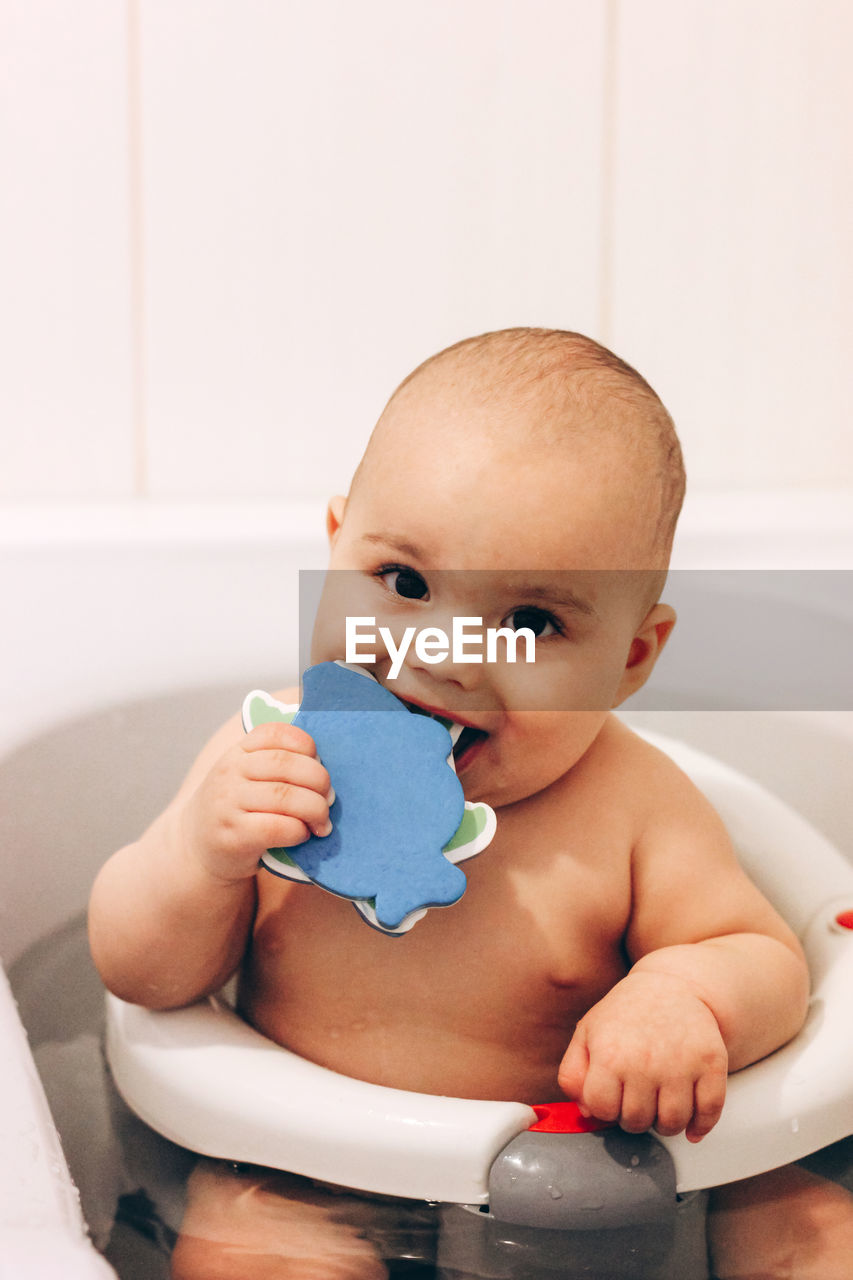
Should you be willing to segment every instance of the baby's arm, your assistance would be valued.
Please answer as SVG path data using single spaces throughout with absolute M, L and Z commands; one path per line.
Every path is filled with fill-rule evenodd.
M 682 774 L 661 766 L 667 786 L 649 791 L 657 800 L 634 850 L 632 916 L 624 943 L 634 967 L 580 1022 L 560 1068 L 560 1086 L 589 1113 L 637 1133 L 653 1126 L 667 1136 L 685 1130 L 689 1140 L 699 1141 L 718 1121 L 725 1098 L 726 1075 L 768 1054 L 796 1034 L 805 1017 L 808 998 L 808 971 L 797 938 L 739 867 L 722 823 L 705 799 Z
M 329 831 L 329 776 L 317 758 L 313 740 L 303 730 L 281 723 L 261 725 L 245 735 L 237 716 L 215 735 L 196 761 L 174 801 L 137 842 L 118 851 L 101 869 L 92 891 L 89 910 L 90 945 L 95 962 L 105 984 L 122 998 L 154 1008 L 178 1007 L 217 989 L 239 965 L 246 948 L 256 904 L 256 872 L 259 858 L 267 848 L 296 846 L 312 832 L 322 835 Z

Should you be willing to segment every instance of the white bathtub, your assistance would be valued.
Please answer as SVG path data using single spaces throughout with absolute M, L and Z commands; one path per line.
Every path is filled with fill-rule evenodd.
M 262 504 L 251 506 L 8 509 L 0 515 L 0 596 L 6 604 L 0 685 L 0 956 L 6 966 L 83 907 L 96 869 L 113 848 L 133 837 L 164 803 L 206 734 L 234 708 L 249 687 L 283 684 L 297 673 L 297 571 L 324 566 L 323 511 L 317 504 L 280 511 Z M 0 1277 L 102 1277 L 113 1273 L 87 1241 L 79 1206 L 8 989 L 3 983 L 0 994 Z M 818 711 L 636 711 L 627 718 L 699 745 L 750 773 L 789 801 L 852 856 L 853 816 L 848 800 L 853 744 L 853 710 Z M 841 495 L 738 495 L 694 500 L 685 515 L 674 564 L 678 567 L 853 568 L 853 498 Z M 853 655 L 853 601 L 819 594 L 810 607 L 814 624 L 849 627 L 849 652 Z

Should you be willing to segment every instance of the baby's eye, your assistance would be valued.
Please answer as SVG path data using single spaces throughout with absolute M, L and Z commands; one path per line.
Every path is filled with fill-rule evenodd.
M 397 595 L 408 599 L 423 600 L 428 598 L 429 592 L 425 579 L 415 570 L 405 567 L 385 568 L 377 575 L 388 589 Z
M 507 625 L 514 630 L 525 628 L 530 629 L 536 638 L 544 638 L 552 634 L 560 634 L 560 629 L 559 625 L 552 615 L 541 609 L 534 607 L 523 607 L 513 611 L 504 621 L 503 625 Z

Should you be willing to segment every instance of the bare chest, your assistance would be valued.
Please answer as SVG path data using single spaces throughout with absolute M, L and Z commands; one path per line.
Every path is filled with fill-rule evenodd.
M 330 1067 L 399 1087 L 470 1096 L 513 1096 L 554 1094 L 557 1067 L 577 1019 L 626 972 L 621 943 L 630 906 L 630 857 L 616 823 L 596 823 L 594 836 L 588 826 L 571 821 L 531 823 L 523 812 L 501 823 L 493 847 L 464 866 L 469 885 L 461 901 L 449 908 L 434 909 L 405 936 L 392 939 L 367 927 L 350 904 L 309 885 L 291 885 L 262 873 L 259 885 L 259 911 L 241 993 L 247 1014 L 266 1034 Z

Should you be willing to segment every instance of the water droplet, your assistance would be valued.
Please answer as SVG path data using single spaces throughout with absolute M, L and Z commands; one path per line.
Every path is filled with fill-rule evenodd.
M 791 1121 L 791 1130 L 794 1134 L 798 1133 L 799 1129 L 799 1121 L 797 1117 L 794 1117 Z
M 636 1154 L 631 1156 L 630 1161 L 631 1166 L 635 1168 L 640 1164 L 640 1157 Z

